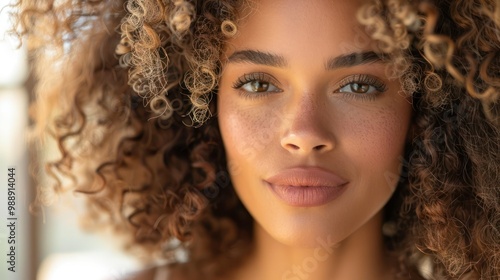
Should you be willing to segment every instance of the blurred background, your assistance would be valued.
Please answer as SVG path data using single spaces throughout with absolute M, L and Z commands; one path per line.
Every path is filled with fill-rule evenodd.
M 76 213 L 68 209 L 67 205 L 56 201 L 52 207 L 44 208 L 35 215 L 28 210 L 35 196 L 35 187 L 30 177 L 30 163 L 53 153 L 50 149 L 43 151 L 43 154 L 35 154 L 26 141 L 26 134 L 29 123 L 28 106 L 31 95 L 32 80 L 29 75 L 29 59 L 25 49 L 19 46 L 17 38 L 8 34 L 11 24 L 9 14 L 14 11 L 8 7 L 9 0 L 1 0 L 0 5 L 0 171 L 0 216 L 1 220 L 0 233 L 0 280 L 27 280 L 31 279 L 42 280 L 84 280 L 118 279 L 129 271 L 139 269 L 139 264 L 132 258 L 122 253 L 110 238 L 86 233 L 80 229 Z M 7 192 L 8 186 L 8 168 L 15 168 L 16 219 L 15 238 L 15 272 L 9 271 L 9 252 L 11 244 L 8 243 L 8 238 L 11 234 L 8 226 Z

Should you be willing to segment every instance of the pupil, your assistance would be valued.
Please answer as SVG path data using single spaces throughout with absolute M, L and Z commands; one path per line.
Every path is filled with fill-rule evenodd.
M 354 83 L 352 84 L 351 85 L 351 89 L 353 92 L 360 93 L 366 93 L 368 91 L 369 85 L 365 84 Z

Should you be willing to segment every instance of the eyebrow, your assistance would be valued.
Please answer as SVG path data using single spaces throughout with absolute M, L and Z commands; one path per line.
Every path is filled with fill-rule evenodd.
M 375 62 L 380 62 L 387 61 L 387 55 L 386 55 L 372 51 L 368 51 L 366 52 L 360 52 L 347 54 L 338 56 L 330 59 L 326 62 L 325 67 L 326 70 L 333 70 L 338 68 L 351 67 L 359 65 L 372 63 Z
M 287 66 L 287 63 L 284 57 L 279 55 L 253 50 L 240 50 L 242 51 L 237 51 L 230 55 L 227 62 L 231 62 L 242 63 L 247 62 L 255 64 L 259 64 L 283 68 Z
M 368 64 L 374 62 L 378 62 L 387 61 L 387 56 L 373 51 L 367 51 L 365 52 L 356 52 L 342 55 L 328 59 L 325 64 L 325 70 L 332 70 L 342 68 L 351 67 L 364 64 Z M 280 55 L 254 50 L 243 50 L 235 52 L 229 56 L 227 62 L 230 63 L 251 63 L 283 68 L 288 66 L 286 59 Z

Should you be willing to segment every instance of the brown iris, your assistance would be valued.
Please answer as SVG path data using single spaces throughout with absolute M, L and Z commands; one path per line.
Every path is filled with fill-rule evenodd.
M 354 93 L 367 93 L 369 89 L 370 85 L 366 84 L 356 83 L 351 83 L 350 86 L 350 90 Z
M 253 92 L 265 92 L 267 91 L 269 87 L 269 83 L 267 82 L 257 81 L 253 81 L 249 83 L 249 84 Z

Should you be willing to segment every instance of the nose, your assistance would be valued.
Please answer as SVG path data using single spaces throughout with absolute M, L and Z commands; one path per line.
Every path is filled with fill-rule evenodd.
M 281 146 L 291 153 L 296 154 L 305 155 L 313 153 L 324 153 L 334 149 L 334 139 L 332 131 L 332 123 L 327 112 L 327 108 L 323 108 L 318 100 L 312 96 L 306 96 L 289 109 L 287 121 L 285 121 L 285 127 L 284 132 L 281 138 Z

